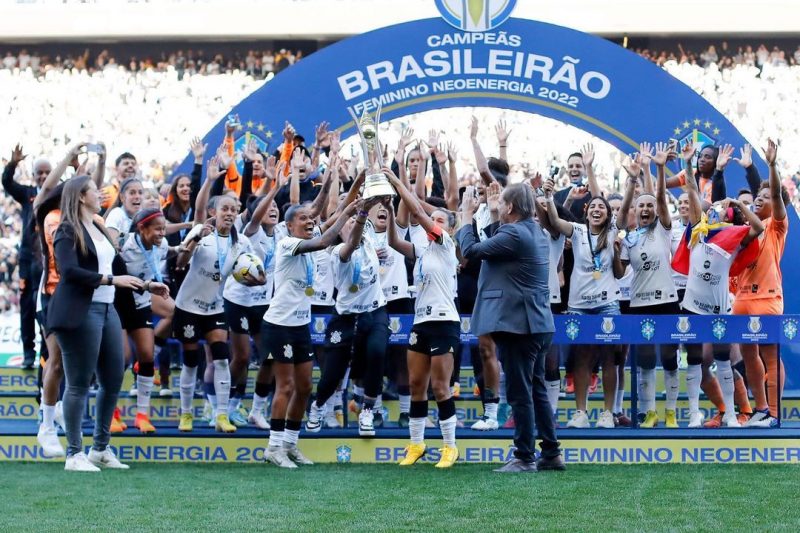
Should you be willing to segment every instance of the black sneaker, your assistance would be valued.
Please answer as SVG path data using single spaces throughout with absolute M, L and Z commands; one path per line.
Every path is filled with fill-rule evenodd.
M 379 410 L 377 410 L 373 412 L 373 427 L 376 428 L 382 428 L 384 424 L 384 422 L 383 413 Z
M 399 414 L 398 423 L 398 427 L 403 428 L 408 428 L 409 426 L 409 414 L 407 413 L 401 413 Z

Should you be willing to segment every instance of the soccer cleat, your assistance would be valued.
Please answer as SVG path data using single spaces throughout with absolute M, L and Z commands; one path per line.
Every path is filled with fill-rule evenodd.
M 409 413 L 401 413 L 399 414 L 398 423 L 398 427 L 403 428 L 408 428 L 409 426 L 410 420 Z
M 45 455 L 51 457 L 65 457 L 65 451 L 58 439 L 55 426 L 45 427 L 45 425 L 40 425 L 36 439 L 42 448 Z
M 599 377 L 597 373 L 592 373 L 589 387 L 588 389 L 588 393 L 591 394 L 597 392 L 599 384 Z
M 290 460 L 286 453 L 286 450 L 281 446 L 270 446 L 265 450 L 264 457 L 264 461 L 282 468 L 287 468 L 291 469 L 298 468 L 296 464 Z
M 334 409 L 334 414 L 339 427 L 341 428 L 344 427 L 345 422 L 344 421 L 344 417 L 343 410 L 342 406 L 336 406 Z
M 709 429 L 717 429 L 721 427 L 722 423 L 722 418 L 725 413 L 717 412 L 712 418 L 703 424 L 703 427 Z
M 770 415 L 768 409 L 762 410 L 755 410 L 749 418 L 745 425 L 746 427 L 769 428 L 777 427 L 777 419 L 776 419 Z
M 644 421 L 640 425 L 640 427 L 648 429 L 657 427 L 659 419 L 657 412 L 652 410 L 648 410 L 645 417 Z
M 322 420 L 324 406 L 319 408 L 314 400 L 311 404 L 307 419 L 305 426 L 306 431 L 312 433 L 316 433 L 320 431 L 322 426 L 321 422 Z
M 478 396 L 480 396 L 480 388 L 476 383 L 473 387 L 473 395 L 477 397 Z
M 455 382 L 451 387 L 451 396 L 454 398 L 458 398 L 460 397 L 460 393 L 461 387 L 459 382 Z
M 61 427 L 62 431 L 64 430 L 65 426 L 64 416 L 63 409 L 63 405 L 62 401 L 57 401 L 55 407 L 55 411 L 54 416 L 56 424 Z
M 161 386 L 161 379 L 159 374 L 157 373 L 156 373 L 153 378 L 153 385 L 156 387 Z
M 314 463 L 303 454 L 296 445 L 287 446 L 284 444 L 283 448 L 286 455 L 293 463 L 301 465 L 313 465 Z
M 359 436 L 364 437 L 370 437 L 375 436 L 374 418 L 373 414 L 372 409 L 368 408 L 364 408 L 359 415 L 359 426 L 358 428 Z
M 182 432 L 191 432 L 193 429 L 193 413 L 181 413 L 179 421 L 178 430 Z
M 631 427 L 632 423 L 631 419 L 623 412 L 619 412 L 614 415 L 615 426 L 622 427 Z
M 215 419 L 215 427 L 216 431 L 220 432 L 229 433 L 233 433 L 237 431 L 237 427 L 232 424 L 229 419 L 227 414 L 218 414 Z
M 449 468 L 453 466 L 457 460 L 459 456 L 459 451 L 457 447 L 453 446 L 444 445 L 440 450 L 441 456 L 440 460 L 435 466 L 435 468 Z
M 143 413 L 137 413 L 135 418 L 134 425 L 142 433 L 146 434 L 155 432 L 155 428 L 151 422 L 147 414 Z
M 600 414 L 597 422 L 596 427 L 600 428 L 604 428 L 611 429 L 615 427 L 613 414 L 608 410 L 603 410 Z
M 348 410 L 353 413 L 357 415 L 360 413 L 363 405 L 363 398 L 359 396 L 354 396 L 348 403 Z
M 738 420 L 735 412 L 730 412 L 723 415 L 721 423 L 728 428 L 737 428 L 741 427 L 741 426 Z
M 703 427 L 704 417 L 702 412 L 697 411 L 697 412 L 690 413 L 690 420 L 687 428 L 699 428 Z
M 343 423 L 343 414 L 341 411 L 337 411 L 333 410 L 326 413 L 324 417 L 324 424 L 326 428 L 334 429 L 338 429 L 344 426 L 339 424 L 339 416 L 336 415 L 341 415 Z
M 120 462 L 116 457 L 110 448 L 107 448 L 101 452 L 94 449 L 91 449 L 88 455 L 88 461 L 95 466 L 104 468 L 125 470 L 129 469 L 129 466 Z
M 672 409 L 666 409 L 665 412 L 665 428 L 678 428 L 679 426 L 677 420 L 676 411 Z
M 241 427 L 245 427 L 248 425 L 247 416 L 243 416 L 241 412 L 238 409 L 228 414 L 229 420 L 232 424 L 238 428 Z
M 745 427 L 747 423 L 750 419 L 751 418 L 751 414 L 745 413 L 740 413 L 736 415 L 739 422 L 741 426 Z
M 171 398 L 173 395 L 173 391 L 169 388 L 165 386 L 162 386 L 159 392 L 159 396 L 163 398 Z
M 420 458 L 424 456 L 426 452 L 426 445 L 423 443 L 410 443 L 405 449 L 406 454 L 404 458 L 399 462 L 399 466 L 408 466 L 412 465 L 417 462 Z
M 269 430 L 270 426 L 263 413 L 259 412 L 251 412 L 247 419 L 248 423 L 253 424 L 256 428 L 264 430 Z
M 134 383 L 129 391 L 129 397 L 133 398 L 138 396 L 138 390 L 136 384 Z
M 112 418 L 110 425 L 110 433 L 120 433 L 124 431 L 128 427 L 120 422 L 117 418 Z
M 378 409 L 373 411 L 373 427 L 378 428 L 382 428 L 384 424 L 384 422 L 383 413 L 381 409 Z
M 474 423 L 471 427 L 472 430 L 481 431 L 491 431 L 499 429 L 499 424 L 497 420 L 489 417 L 484 414 L 479 420 Z
M 586 412 L 581 410 L 576 410 L 571 419 L 567 423 L 567 428 L 589 428 L 590 426 L 588 416 Z
M 88 472 L 99 472 L 100 468 L 91 463 L 84 452 L 80 452 L 72 456 L 66 458 L 65 467 L 65 471 Z
M 118 423 L 122 426 L 122 430 L 126 430 L 127 428 L 127 424 L 122 420 L 121 413 L 120 409 L 117 407 L 115 407 L 113 418 L 117 420 Z
M 567 373 L 565 377 L 565 393 L 568 394 L 574 394 L 575 389 L 573 376 L 571 373 Z

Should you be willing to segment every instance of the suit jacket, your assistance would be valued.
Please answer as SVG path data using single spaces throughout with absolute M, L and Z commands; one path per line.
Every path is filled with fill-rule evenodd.
M 472 332 L 477 336 L 497 332 L 507 332 L 521 334 L 554 333 L 554 324 L 550 308 L 548 278 L 549 260 L 548 241 L 537 222 L 526 220 L 515 223 L 489 226 L 490 238 L 479 243 L 471 226 L 462 227 L 456 235 L 463 256 L 469 259 L 483 260 L 478 281 L 478 293 L 471 321 Z
M 76 246 L 75 228 L 62 223 L 57 230 L 54 239 L 54 248 L 56 265 L 60 275 L 60 280 L 48 305 L 46 318 L 48 329 L 57 330 L 67 330 L 77 328 L 86 316 L 93 297 L 94 290 L 100 286 L 102 276 L 98 271 L 98 261 L 96 249 L 88 230 L 81 225 L 87 247 L 87 253 L 83 255 Z M 123 275 L 128 273 L 125 264 L 119 255 L 115 255 L 112 265 L 113 275 Z M 128 292 L 128 297 L 132 299 L 132 293 Z

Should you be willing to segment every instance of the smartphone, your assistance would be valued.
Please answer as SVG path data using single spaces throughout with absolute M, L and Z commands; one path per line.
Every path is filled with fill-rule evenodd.
M 552 164 L 550 168 L 550 178 L 554 178 L 559 174 L 560 170 L 559 166 L 555 164 Z
M 228 117 L 227 123 L 232 126 L 238 126 L 239 122 L 236 115 L 234 114 L 229 114 Z
M 91 143 L 86 145 L 87 152 L 99 153 L 103 152 L 103 149 L 101 145 L 95 143 Z

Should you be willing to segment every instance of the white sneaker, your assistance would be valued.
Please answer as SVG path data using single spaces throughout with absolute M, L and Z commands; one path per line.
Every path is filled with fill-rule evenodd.
M 270 425 L 266 419 L 263 413 L 251 411 L 248 416 L 247 421 L 259 429 L 266 430 L 270 430 Z
M 120 469 L 125 470 L 129 469 L 129 466 L 120 462 L 109 447 L 102 451 L 98 451 L 92 448 L 88 455 L 88 461 L 98 467 L 103 467 L 113 469 Z
M 322 426 L 321 421 L 322 419 L 324 406 L 319 408 L 314 400 L 311 404 L 307 419 L 305 426 L 306 431 L 312 433 L 316 433 L 320 431 Z
M 489 417 L 484 414 L 479 420 L 474 423 L 471 427 L 472 430 L 481 431 L 491 431 L 499 429 L 499 424 L 497 420 Z
M 138 390 L 136 385 L 134 384 L 131 388 L 129 392 L 129 397 L 137 397 L 138 395 Z
M 290 460 L 286 453 L 286 450 L 281 446 L 269 446 L 264 453 L 264 461 L 275 465 L 282 468 L 298 468 L 296 464 Z
M 170 398 L 173 396 L 173 392 L 171 389 L 167 388 L 161 388 L 159 392 L 159 396 L 161 397 Z
M 742 427 L 738 420 L 735 411 L 730 413 L 726 413 L 722 418 L 722 425 L 729 428 L 737 428 Z
M 613 414 L 609 410 L 605 410 L 600 413 L 599 419 L 596 424 L 596 427 L 601 428 L 607 428 L 612 429 L 615 427 Z
M 37 436 L 37 440 L 42 448 L 45 455 L 49 457 L 65 457 L 65 451 L 58 439 L 58 438 L 55 426 L 46 427 L 43 423 L 39 428 Z
M 294 464 L 305 465 L 313 465 L 314 463 L 303 454 L 296 445 L 286 446 L 284 444 L 283 449 L 285 454 Z
M 687 427 L 690 428 L 702 428 L 704 420 L 704 416 L 702 412 L 698 411 L 690 414 L 690 419 L 689 423 Z
M 358 427 L 359 436 L 364 437 L 368 437 L 375 436 L 374 420 L 374 416 L 372 410 L 368 408 L 364 408 L 359 415 L 359 429 Z
M 55 406 L 55 410 L 54 417 L 56 424 L 61 427 L 62 431 L 65 431 L 65 425 L 63 409 L 63 405 L 62 401 L 58 401 Z
M 84 452 L 80 452 L 72 456 L 66 458 L 65 467 L 65 471 L 90 472 L 99 472 L 100 469 L 91 463 Z
M 567 423 L 567 428 L 589 428 L 590 424 L 587 413 L 585 411 L 577 410 L 572 417 Z
M 324 424 L 326 428 L 334 429 L 338 429 L 342 427 L 339 422 L 339 420 L 337 417 L 337 413 L 334 409 L 325 414 L 324 419 Z

